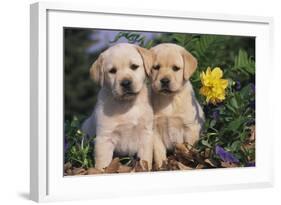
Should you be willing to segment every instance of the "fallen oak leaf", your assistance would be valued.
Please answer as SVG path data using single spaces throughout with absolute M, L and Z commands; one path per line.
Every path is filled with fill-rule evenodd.
M 200 164 L 199 163 L 196 167 L 196 169 L 203 169 L 204 167 L 204 165 Z
M 185 165 L 186 166 L 192 167 L 196 167 L 197 163 L 198 164 L 196 161 L 195 162 L 193 158 L 191 159 L 190 159 L 185 156 L 183 156 L 177 153 L 176 155 L 175 153 L 175 157 L 176 161 L 178 161 Z
M 199 155 L 201 154 L 195 151 L 191 150 L 190 151 L 190 152 L 194 160 L 196 160 L 198 163 L 203 164 L 204 164 L 204 160 L 205 160 L 203 156 L 201 155 Z
M 176 162 L 177 161 L 169 161 L 168 166 L 168 170 L 178 170 L 178 168 Z
M 80 167 L 81 168 L 73 168 L 72 173 L 72 175 L 85 175 L 87 172 L 85 169 Z
M 108 166 L 108 167 L 105 168 L 105 173 L 117 173 L 117 171 L 120 165 L 120 161 L 119 158 L 115 157 L 117 158 L 114 158 Z
M 87 172 L 88 175 L 99 174 L 103 173 L 103 171 L 96 168 L 91 167 L 91 168 L 88 169 Z
M 180 162 L 177 162 L 177 167 L 178 165 L 179 170 L 192 170 L 193 168 L 186 166 Z
M 211 154 L 211 149 L 210 148 L 206 148 L 202 154 L 204 157 L 205 158 L 210 158 Z
M 128 173 L 132 171 L 132 167 L 123 165 L 120 165 L 117 171 L 119 173 Z
M 65 171 L 67 172 L 65 174 L 68 176 L 74 175 L 72 173 L 72 171 L 73 170 L 69 169 Z
M 226 162 L 222 161 L 221 164 L 222 167 L 225 168 L 230 168 L 239 167 L 238 164 L 233 163 L 229 162 Z
M 175 148 L 175 150 L 174 155 L 178 158 L 183 158 L 189 161 L 194 161 L 194 160 L 191 153 L 190 154 L 190 150 L 188 150 L 184 144 L 177 144 Z
M 65 173 L 67 169 L 68 170 L 72 168 L 72 164 L 69 162 L 68 162 L 64 164 L 64 169 Z
M 213 163 L 215 162 L 213 162 L 209 159 L 205 159 L 204 161 L 208 168 L 209 167 L 215 167 L 217 166 Z

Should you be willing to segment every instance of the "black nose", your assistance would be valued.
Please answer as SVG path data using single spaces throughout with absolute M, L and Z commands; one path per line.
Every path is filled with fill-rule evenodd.
M 132 81 L 130 80 L 125 79 L 127 80 L 122 80 L 120 84 L 122 87 L 127 89 L 130 88 L 131 84 L 132 84 Z
M 164 85 L 169 85 L 170 81 L 168 78 L 164 78 L 160 80 L 161 84 Z

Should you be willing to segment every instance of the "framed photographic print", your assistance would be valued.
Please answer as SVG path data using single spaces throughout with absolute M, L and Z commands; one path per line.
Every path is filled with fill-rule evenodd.
M 31 5 L 31 73 L 31 145 L 30 198 L 35 201 L 65 200 L 149 194 L 273 186 L 272 146 L 273 142 L 270 126 L 271 113 L 264 108 L 270 106 L 267 90 L 270 86 L 269 75 L 272 59 L 272 19 L 267 17 L 234 16 L 230 15 L 148 10 L 97 8 L 93 5 L 50 3 L 37 3 Z

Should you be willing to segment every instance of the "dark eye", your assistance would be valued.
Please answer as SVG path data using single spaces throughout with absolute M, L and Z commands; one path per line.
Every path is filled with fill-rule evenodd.
M 174 66 L 172 67 L 173 71 L 177 71 L 180 70 L 180 67 L 176 66 Z
M 136 70 L 139 66 L 140 65 L 133 64 L 132 63 L 130 67 L 132 70 Z
M 160 65 L 158 64 L 156 65 L 154 65 L 153 68 L 155 70 L 159 70 L 160 69 Z
M 114 74 L 117 72 L 117 69 L 114 67 L 110 69 L 109 72 L 109 73 Z

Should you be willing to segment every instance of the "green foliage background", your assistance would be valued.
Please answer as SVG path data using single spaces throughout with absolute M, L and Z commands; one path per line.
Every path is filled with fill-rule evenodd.
M 64 95 L 65 129 L 65 162 L 70 162 L 76 166 L 89 167 L 93 166 L 93 136 L 86 136 L 82 133 L 80 133 L 79 128 L 83 119 L 90 114 L 95 104 L 98 87 L 89 79 L 89 69 L 91 65 L 102 51 L 121 40 L 126 42 L 138 44 L 144 47 L 149 48 L 161 43 L 175 43 L 184 47 L 194 55 L 198 61 L 198 69 L 192 77 L 191 81 L 193 85 L 198 99 L 204 110 L 206 121 L 201 138 L 196 147 L 200 153 L 206 155 L 214 161 L 219 160 L 219 156 L 215 153 L 215 147 L 218 145 L 224 148 L 227 152 L 231 153 L 239 160 L 240 166 L 244 166 L 255 161 L 255 147 L 247 147 L 247 145 L 252 129 L 255 124 L 255 38 L 251 37 L 216 35 L 194 34 L 164 33 L 158 33 L 152 38 L 147 38 L 144 32 L 134 32 L 120 31 L 114 38 L 107 42 L 104 42 L 104 47 L 94 52 L 87 52 L 90 46 L 95 45 L 99 41 L 89 37 L 97 34 L 98 30 L 68 28 L 64 30 Z M 229 83 L 227 90 L 226 100 L 218 105 L 211 105 L 206 103 L 204 97 L 198 94 L 201 86 L 200 77 L 200 73 L 208 68 L 220 67 L 224 72 L 224 78 L 228 79 Z

